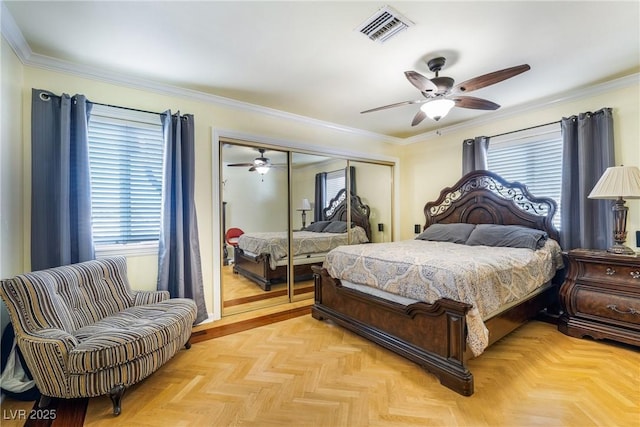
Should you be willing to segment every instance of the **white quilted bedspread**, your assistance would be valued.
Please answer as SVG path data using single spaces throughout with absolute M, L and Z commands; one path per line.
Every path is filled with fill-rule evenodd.
M 239 248 L 257 255 L 262 254 L 269 254 L 270 269 L 277 268 L 277 262 L 287 257 L 288 249 L 288 232 L 256 232 L 242 234 L 238 240 L 238 244 Z M 325 253 L 338 246 L 348 244 L 348 233 L 329 233 L 305 231 L 297 231 L 293 233 L 293 247 L 294 257 L 300 255 Z M 365 230 L 361 227 L 357 226 L 351 229 L 353 243 L 364 243 L 368 242 Z

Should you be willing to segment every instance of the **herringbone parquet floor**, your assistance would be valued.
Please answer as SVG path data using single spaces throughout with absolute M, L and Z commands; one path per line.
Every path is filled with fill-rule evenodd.
M 124 397 L 122 414 L 115 419 L 111 413 L 111 404 L 107 396 L 90 399 L 85 421 L 86 426 L 341 426 L 349 427 L 380 426 L 640 426 L 640 354 L 636 349 L 585 339 L 575 339 L 559 333 L 554 325 L 535 321 L 528 323 L 491 347 L 480 357 L 469 362 L 475 377 L 475 395 L 463 397 L 440 385 L 437 380 L 414 364 L 333 324 L 304 316 L 192 345 L 192 349 L 181 351 L 166 365 L 142 383 L 131 388 Z
M 440 385 L 437 380 L 414 364 L 335 325 L 305 316 L 193 345 L 190 350 L 181 352 L 161 370 L 127 393 L 123 402 L 123 413 L 115 420 L 108 397 L 91 399 L 85 421 L 86 426 L 234 426 L 475 426 L 640 426 L 640 352 L 625 347 L 564 336 L 552 325 L 534 321 L 522 327 L 487 350 L 481 357 L 470 362 L 477 389 L 472 397 L 463 397 Z

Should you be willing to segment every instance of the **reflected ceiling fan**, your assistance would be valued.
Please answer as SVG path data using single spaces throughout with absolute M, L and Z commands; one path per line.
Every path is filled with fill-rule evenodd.
M 360 113 L 367 113 L 410 104 L 422 104 L 410 125 L 416 126 L 427 117 L 437 121 L 444 117 L 454 106 L 463 108 L 485 110 L 496 110 L 501 106 L 487 99 L 461 95 L 469 92 L 500 82 L 529 70 L 530 66 L 525 64 L 497 71 L 476 77 L 454 86 L 454 79 L 449 77 L 440 77 L 439 73 L 447 60 L 443 57 L 438 57 L 428 61 L 429 70 L 435 73 L 435 77 L 430 79 L 415 71 L 408 71 L 404 73 L 409 82 L 419 90 L 425 99 L 405 101 L 363 111 Z
M 264 157 L 265 149 L 259 148 L 258 150 L 260 154 L 259 157 L 255 158 L 253 162 L 247 163 L 236 163 L 226 165 L 232 167 L 248 167 L 250 172 L 256 171 L 261 175 L 265 175 L 272 168 L 282 166 L 278 165 L 272 164 L 269 158 Z

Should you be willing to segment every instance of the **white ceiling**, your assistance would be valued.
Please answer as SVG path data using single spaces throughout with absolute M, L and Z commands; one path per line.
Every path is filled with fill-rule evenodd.
M 470 94 L 499 103 L 506 110 L 638 72 L 640 68 L 640 1 L 584 1 L 497 1 L 397 2 L 357 1 L 281 2 L 99 1 L 3 1 L 32 52 L 41 58 L 51 57 L 84 67 L 200 91 L 344 126 L 400 138 L 404 138 L 494 113 L 456 108 L 438 123 L 427 119 L 414 128 L 409 125 L 419 106 L 411 105 L 360 115 L 361 110 L 422 97 L 402 73 L 412 69 L 432 78 L 424 60 L 444 55 L 448 62 L 440 75 L 453 77 L 458 83 L 489 72 L 526 63 L 531 66 L 531 71 Z M 374 43 L 355 29 L 385 4 L 389 5 L 416 24 L 384 44 Z

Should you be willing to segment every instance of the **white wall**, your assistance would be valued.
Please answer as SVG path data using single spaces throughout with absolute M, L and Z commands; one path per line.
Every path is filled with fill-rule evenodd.
M 506 118 L 454 132 L 402 147 L 400 154 L 402 168 L 400 176 L 401 184 L 400 204 L 401 226 L 401 236 L 407 238 L 413 237 L 413 224 L 425 224 L 423 209 L 425 203 L 437 199 L 442 188 L 453 185 L 462 175 L 462 143 L 465 139 L 484 135 L 489 136 L 551 122 L 587 111 L 594 111 L 606 107 L 613 108 L 616 164 L 620 164 L 640 166 L 640 84 L 633 84 L 579 99 L 551 103 L 547 106 Z M 629 233 L 627 245 L 635 247 L 635 231 L 640 229 L 640 200 L 628 200 L 629 214 L 627 229 Z
M 0 46 L 1 54 L 0 119 L 1 141 L 0 162 L 0 278 L 10 277 L 24 271 L 25 266 L 23 260 L 24 247 L 23 242 L 23 230 L 25 223 L 23 216 L 23 209 L 26 202 L 24 198 L 23 169 L 24 158 L 23 151 L 22 121 L 23 101 L 22 95 L 23 85 L 23 65 L 2 37 Z
M 21 94 L 23 81 L 22 77 L 23 68 L 21 63 L 2 37 L 0 49 L 1 54 L 0 105 L 0 136 L 1 140 L 0 159 L 0 278 L 7 278 L 24 271 L 23 252 L 23 207 L 24 203 L 22 178 L 23 167 L 22 119 L 21 114 L 22 108 L 22 99 Z M 0 303 L 0 335 L 4 332 L 4 328 L 9 324 L 9 317 L 4 303 Z
M 226 228 L 236 227 L 241 228 L 244 232 L 275 231 L 286 231 L 288 226 L 288 177 L 286 169 L 272 169 L 264 177 L 256 172 L 250 172 L 244 167 L 224 167 L 223 172 L 225 183 L 223 187 L 223 200 L 227 202 L 226 211 Z

